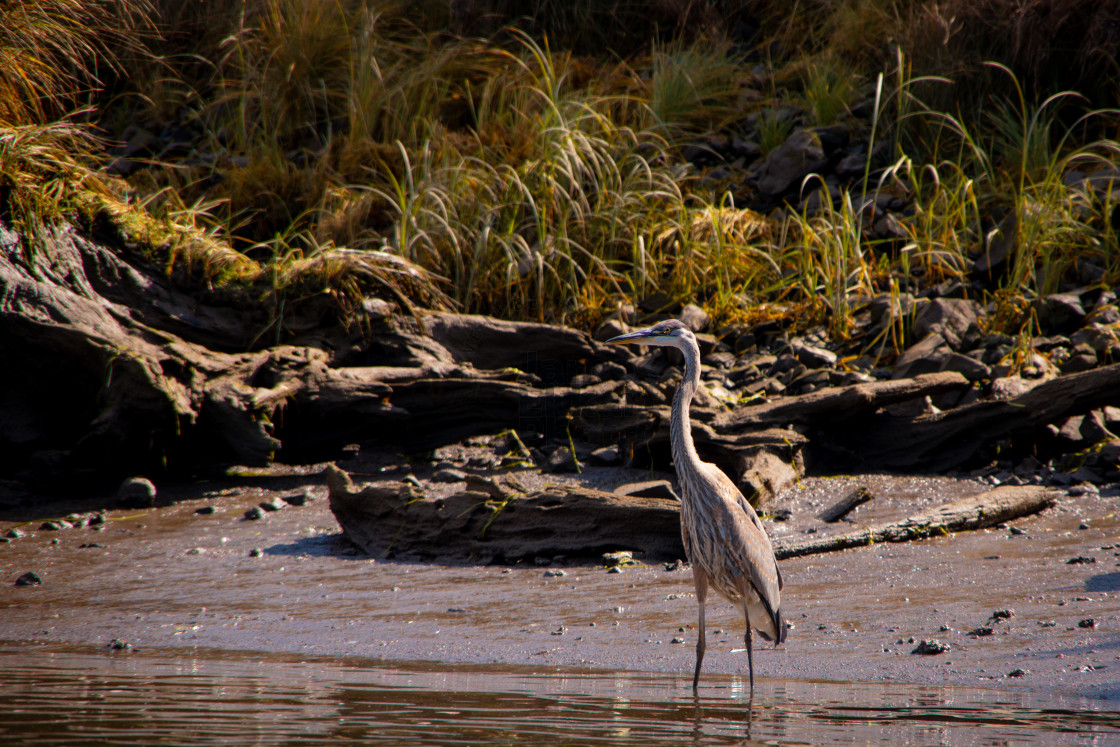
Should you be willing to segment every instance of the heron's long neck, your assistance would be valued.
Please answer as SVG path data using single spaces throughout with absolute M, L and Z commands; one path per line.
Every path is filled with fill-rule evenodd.
M 700 353 L 696 343 L 692 343 L 682 350 L 685 362 L 685 371 L 681 382 L 675 394 L 672 407 L 670 428 L 671 446 L 675 466 L 685 494 L 692 493 L 685 485 L 693 483 L 697 473 L 697 465 L 700 461 L 693 442 L 689 410 L 691 401 L 700 383 Z

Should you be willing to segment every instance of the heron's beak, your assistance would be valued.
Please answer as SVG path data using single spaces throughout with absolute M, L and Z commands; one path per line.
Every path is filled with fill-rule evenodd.
M 607 344 L 615 344 L 638 343 L 647 342 L 653 338 L 653 333 L 648 328 L 613 337 L 604 342 Z

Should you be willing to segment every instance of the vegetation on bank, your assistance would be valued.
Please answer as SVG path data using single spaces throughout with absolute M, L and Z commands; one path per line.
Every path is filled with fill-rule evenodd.
M 268 304 L 276 313 L 258 341 L 282 340 L 284 312 L 309 299 L 328 297 L 345 323 L 369 294 L 415 304 L 591 327 L 625 303 L 656 309 L 691 301 L 706 307 L 718 327 L 772 320 L 799 326 L 822 324 L 853 351 L 890 355 L 907 343 L 906 293 L 936 292 L 988 303 L 990 331 L 1033 335 L 1032 301 L 1063 289 L 1120 285 L 1118 137 L 1116 40 L 1101 31 L 1120 20 L 1120 2 L 952 0 L 937 5 L 896 0 L 815 0 L 799 3 L 583 1 L 531 4 L 502 0 L 394 3 L 371 0 L 127 0 L 0 0 L 0 102 L 0 219 L 21 229 L 23 260 L 31 264 L 48 227 L 64 216 L 112 230 L 183 283 L 234 301 Z M 757 170 L 794 132 L 822 128 L 847 138 L 848 170 L 823 169 L 772 201 L 757 188 Z M 872 339 L 857 322 L 870 299 L 887 295 L 895 318 Z

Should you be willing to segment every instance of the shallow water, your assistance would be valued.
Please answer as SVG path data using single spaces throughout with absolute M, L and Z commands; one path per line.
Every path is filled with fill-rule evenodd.
M 27 745 L 279 745 L 347 743 L 404 745 L 669 744 L 725 745 L 756 742 L 786 744 L 1107 744 L 1120 742 L 1120 715 L 1114 702 L 1050 695 L 971 688 L 865 684 L 762 679 L 749 699 L 742 677 L 707 676 L 697 698 L 680 675 L 610 671 L 411 663 L 205 650 L 151 650 L 121 651 L 56 645 L 0 644 L 2 712 L 0 743 Z

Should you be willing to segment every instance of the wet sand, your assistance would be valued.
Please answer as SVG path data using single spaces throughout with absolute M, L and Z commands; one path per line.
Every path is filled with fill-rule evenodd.
M 116 639 L 137 649 L 192 648 L 375 659 L 592 668 L 676 673 L 687 688 L 694 660 L 696 609 L 690 572 L 649 563 L 612 574 L 596 564 L 453 566 L 375 560 L 356 552 L 341 536 L 328 505 L 317 466 L 225 481 L 161 486 L 159 509 L 109 511 L 104 528 L 38 529 L 42 521 L 99 505 L 96 497 L 74 502 L 50 517 L 13 509 L 0 514 L 0 536 L 15 527 L 27 534 L 0 546 L 0 640 L 104 645 Z M 1120 700 L 1120 500 L 1109 490 L 1076 496 L 1063 494 L 1054 508 L 1004 527 L 916 542 L 873 546 L 782 561 L 784 614 L 795 625 L 786 644 L 776 649 L 756 639 L 755 664 L 758 678 L 956 685 L 1022 689 Z M 850 515 L 855 526 L 889 520 L 989 487 L 973 480 L 878 476 L 808 478 L 770 508 L 792 510 L 792 521 L 766 523 L 774 535 L 803 532 L 803 520 L 859 485 L 868 485 L 876 497 Z M 704 672 L 747 674 L 740 616 L 724 600 L 709 602 L 709 637 Z M 245 510 L 310 485 L 314 501 L 246 521 Z M 536 476 L 541 481 L 613 481 L 649 479 L 649 472 L 609 471 L 572 477 Z M 939 655 L 910 654 L 918 642 L 935 639 L 951 647 Z M 16 578 L 31 570 L 43 577 L 40 586 L 13 586 Z M 1012 610 L 1010 618 L 992 619 L 996 610 Z M 213 514 L 196 514 L 202 506 L 214 506 Z M 1066 563 L 1077 556 L 1096 562 Z M 991 635 L 969 635 L 986 626 Z

